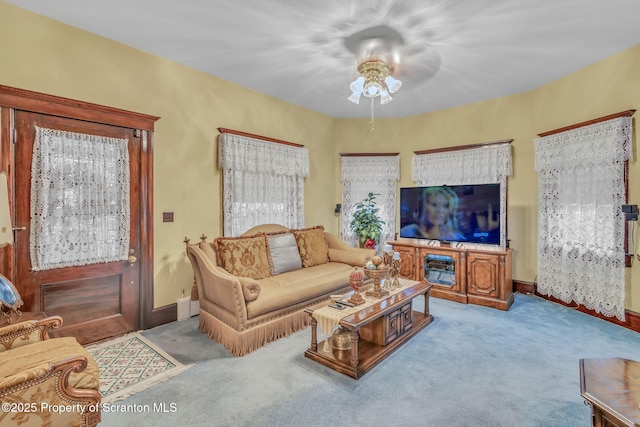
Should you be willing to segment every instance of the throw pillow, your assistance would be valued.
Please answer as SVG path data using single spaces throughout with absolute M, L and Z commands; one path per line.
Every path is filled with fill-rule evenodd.
M 291 231 L 295 237 L 303 267 L 309 267 L 329 262 L 328 248 L 324 234 L 324 226 L 316 226 L 310 228 Z
M 288 232 L 284 233 L 269 234 L 267 237 L 270 259 L 271 274 L 275 275 L 302 268 L 302 263 L 295 237 L 292 233 Z
M 266 238 L 264 234 L 258 234 L 253 236 L 231 237 L 228 238 L 222 237 L 216 239 L 216 243 L 221 264 L 224 269 L 235 276 L 248 277 L 256 280 L 271 276 L 270 273 Z

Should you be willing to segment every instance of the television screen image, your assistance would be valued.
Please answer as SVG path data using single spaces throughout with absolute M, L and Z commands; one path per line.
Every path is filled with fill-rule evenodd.
M 451 186 L 409 187 L 400 189 L 400 237 L 406 238 L 429 239 L 456 242 L 463 242 L 489 244 L 500 244 L 500 184 L 486 184 Z

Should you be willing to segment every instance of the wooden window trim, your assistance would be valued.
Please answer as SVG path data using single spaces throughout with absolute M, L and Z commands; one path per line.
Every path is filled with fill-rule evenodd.
M 57 115 L 63 117 L 68 117 L 93 122 L 150 131 L 154 132 L 154 124 L 160 117 L 100 105 L 27 90 L 0 85 L 0 106 L 10 108 L 40 113 Z
M 277 139 L 249 133 L 221 127 L 216 129 L 221 133 L 226 133 L 241 136 L 247 137 L 260 140 L 291 146 L 301 148 L 305 146 L 300 144 L 299 144 L 281 140 Z
M 399 153 L 340 153 L 341 158 L 342 157 L 373 157 L 392 156 L 399 156 Z
M 479 148 L 496 145 L 507 144 L 511 144 L 514 139 L 505 139 L 491 142 L 487 142 L 474 144 L 461 145 L 449 147 L 445 147 L 433 149 L 422 150 L 414 151 L 414 154 L 419 155 L 432 154 L 444 152 L 448 152 L 465 150 Z
M 636 110 L 632 109 L 602 117 L 582 122 L 564 127 L 549 131 L 538 134 L 539 137 L 544 137 L 576 129 L 582 127 L 622 117 L 630 117 L 634 114 Z

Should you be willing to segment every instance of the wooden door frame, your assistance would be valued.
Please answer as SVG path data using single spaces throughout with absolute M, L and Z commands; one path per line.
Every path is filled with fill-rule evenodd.
M 176 305 L 170 305 L 154 310 L 153 261 L 153 148 L 152 139 L 155 123 L 159 117 L 119 109 L 61 97 L 0 85 L 0 171 L 6 172 L 7 176 L 12 217 L 14 213 L 13 199 L 15 201 L 15 160 L 14 131 L 12 127 L 14 111 L 20 110 L 134 129 L 139 132 L 143 146 L 141 157 L 140 207 L 141 213 L 140 236 L 140 328 L 147 329 L 174 320 L 176 316 Z M 0 249 L 0 273 L 15 282 L 14 262 L 15 258 L 14 246 L 10 245 Z

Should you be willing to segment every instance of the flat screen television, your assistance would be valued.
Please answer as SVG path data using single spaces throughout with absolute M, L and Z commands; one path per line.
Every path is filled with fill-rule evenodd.
M 400 189 L 400 237 L 406 238 L 439 240 L 453 242 L 464 242 L 500 245 L 500 184 L 485 184 L 449 186 L 409 187 Z

